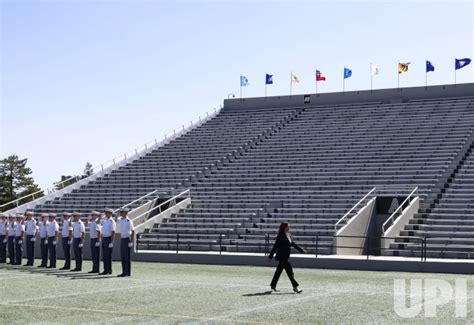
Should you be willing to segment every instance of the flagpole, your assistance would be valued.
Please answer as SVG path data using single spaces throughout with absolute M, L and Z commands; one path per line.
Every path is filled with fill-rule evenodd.
M 293 75 L 291 71 L 290 76 L 290 97 L 292 94 L 292 77 Z
M 318 94 L 318 83 L 316 75 L 317 67 L 315 70 L 315 80 L 316 86 L 315 84 L 316 90 L 316 94 Z
M 369 66 L 370 74 L 370 89 L 372 93 L 373 87 L 373 75 L 372 68 L 372 64 L 371 62 Z
M 345 76 L 343 76 L 343 95 L 345 92 Z
M 399 69 L 400 67 L 400 63 L 399 61 L 397 68 L 397 88 L 399 91 L 400 87 L 400 73 Z
M 457 79 L 457 71 L 455 66 L 454 80 L 454 84 L 456 87 Z
M 428 67 L 427 61 L 428 63 L 428 61 L 429 60 L 425 59 L 425 88 L 427 88 L 427 83 Z
M 267 96 L 267 84 L 265 79 L 265 99 Z

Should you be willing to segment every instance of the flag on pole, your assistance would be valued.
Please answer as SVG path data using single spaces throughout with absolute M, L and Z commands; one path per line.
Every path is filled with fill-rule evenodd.
M 408 72 L 409 68 L 410 62 L 406 62 L 408 63 L 399 63 L 398 66 L 398 74 L 404 73 Z
M 292 72 L 291 73 L 291 82 L 294 83 L 299 83 L 300 81 L 299 77 L 297 75 Z
M 319 81 L 326 81 L 326 77 L 318 70 L 316 70 L 316 82 Z
M 267 74 L 266 73 L 265 83 L 266 85 L 273 84 L 273 75 Z
M 370 65 L 371 71 L 371 75 L 374 76 L 379 74 L 379 68 L 377 64 L 372 64 Z
M 348 68 L 344 67 L 344 79 L 350 78 L 352 75 L 352 70 Z
M 433 72 L 435 71 L 435 67 L 434 66 L 431 62 L 427 60 L 426 63 L 426 72 Z
M 248 81 L 247 77 L 246 77 L 242 75 L 240 77 L 240 85 L 241 87 L 249 85 L 249 81 Z
M 461 59 L 455 59 L 455 70 L 458 70 L 470 64 L 471 63 L 471 59 L 469 58 L 465 58 Z

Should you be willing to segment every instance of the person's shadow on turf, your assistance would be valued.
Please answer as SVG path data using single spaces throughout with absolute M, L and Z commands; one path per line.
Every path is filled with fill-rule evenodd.
M 275 292 L 277 293 L 270 291 L 272 290 L 268 290 L 268 291 L 253 293 L 244 294 L 241 296 L 246 297 L 255 297 L 259 296 L 274 295 L 292 294 L 294 293 L 292 292 Z

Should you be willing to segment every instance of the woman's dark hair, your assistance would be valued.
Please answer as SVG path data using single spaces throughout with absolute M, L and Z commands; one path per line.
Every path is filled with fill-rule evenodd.
M 280 225 L 279 229 L 279 233 L 284 233 L 285 229 L 289 226 L 288 222 L 282 222 Z

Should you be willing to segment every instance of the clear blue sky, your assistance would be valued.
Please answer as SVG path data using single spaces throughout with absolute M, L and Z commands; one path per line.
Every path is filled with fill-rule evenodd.
M 64 174 L 74 174 L 82 170 L 87 161 L 97 164 L 156 137 L 161 138 L 164 133 L 219 105 L 228 93 L 239 93 L 239 77 L 241 73 L 248 77 L 251 85 L 244 89 L 244 96 L 263 96 L 265 72 L 274 74 L 274 85 L 268 88 L 268 95 L 288 95 L 290 70 L 298 73 L 302 81 L 292 89 L 294 93 L 314 92 L 314 67 L 320 69 L 327 77 L 327 82 L 320 84 L 320 92 L 340 91 L 342 87 L 342 72 L 344 64 L 353 70 L 353 77 L 346 82 L 346 90 L 369 89 L 369 62 L 379 63 L 380 75 L 374 79 L 374 88 L 397 87 L 397 61 L 411 61 L 410 72 L 401 77 L 401 86 L 424 85 L 424 59 L 431 59 L 437 71 L 429 75 L 431 84 L 454 83 L 454 57 L 473 57 L 474 6 L 472 1 L 343 1 L 142 1 L 25 1 L 3 0 L 1 4 L 1 158 L 14 153 L 28 158 L 37 182 L 44 188 Z M 458 72 L 458 83 L 474 81 L 474 64 Z

